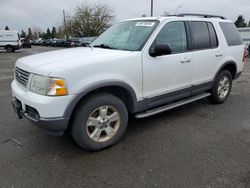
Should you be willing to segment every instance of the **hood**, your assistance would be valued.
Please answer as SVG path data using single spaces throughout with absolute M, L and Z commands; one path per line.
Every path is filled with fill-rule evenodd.
M 101 61 L 105 59 L 106 60 L 109 58 L 119 57 L 131 53 L 131 51 L 112 50 L 108 49 L 94 48 L 90 48 L 78 47 L 80 48 L 75 48 L 59 50 L 42 53 L 29 56 L 25 57 L 22 58 L 17 60 L 16 65 L 18 67 L 29 72 L 44 75 L 48 75 L 56 69 L 66 67 L 70 64 L 70 66 L 74 66 L 74 63 L 89 64 L 89 63 Z

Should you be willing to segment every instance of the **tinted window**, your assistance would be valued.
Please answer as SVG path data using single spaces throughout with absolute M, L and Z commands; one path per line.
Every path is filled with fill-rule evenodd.
M 221 22 L 220 25 L 223 32 L 227 41 L 228 45 L 229 46 L 242 45 L 243 43 L 239 33 L 236 27 L 233 23 L 227 22 Z
M 208 27 L 210 35 L 211 44 L 211 48 L 216 48 L 218 45 L 218 41 L 216 33 L 214 28 L 212 24 L 213 23 L 208 22 L 207 25 L 208 23 Z
M 210 48 L 210 39 L 208 27 L 206 22 L 202 22 L 196 21 L 194 22 L 190 22 L 190 26 L 193 40 L 193 49 L 205 49 Z
M 155 40 L 154 44 L 168 44 L 170 47 L 172 51 L 172 53 L 178 53 L 187 51 L 187 39 L 185 26 L 184 22 L 173 22 L 166 24 L 159 33 Z

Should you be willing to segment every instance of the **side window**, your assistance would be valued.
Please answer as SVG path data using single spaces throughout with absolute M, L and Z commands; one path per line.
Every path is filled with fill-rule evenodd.
M 200 49 L 206 49 L 210 48 L 210 39 L 208 27 L 206 22 L 194 21 L 192 21 L 189 23 L 192 35 L 193 41 L 193 49 L 197 50 Z
M 219 23 L 221 28 L 223 32 L 225 37 L 228 44 L 228 46 L 232 46 L 241 45 L 243 44 L 241 37 L 236 27 L 233 23 L 229 22 L 223 22 Z
M 207 25 L 208 23 L 208 27 L 210 35 L 211 44 L 211 48 L 216 48 L 218 45 L 218 39 L 214 28 L 212 23 L 208 22 Z
M 162 29 L 157 36 L 154 42 L 154 44 L 168 44 L 170 47 L 172 51 L 172 53 L 179 53 L 187 51 L 187 38 L 185 26 L 184 22 L 169 22 L 171 23 L 167 23 Z

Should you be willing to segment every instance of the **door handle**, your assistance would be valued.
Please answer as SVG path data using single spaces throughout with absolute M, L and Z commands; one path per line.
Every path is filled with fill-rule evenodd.
M 223 52 L 217 52 L 215 55 L 216 57 L 220 57 L 223 56 Z
M 187 63 L 191 62 L 191 57 L 183 57 L 185 58 L 181 58 L 180 62 L 183 63 Z

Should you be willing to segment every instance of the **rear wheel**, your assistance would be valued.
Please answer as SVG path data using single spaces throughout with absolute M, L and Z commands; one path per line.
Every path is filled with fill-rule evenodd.
M 11 46 L 6 46 L 6 48 L 5 48 L 8 53 L 14 52 L 14 48 Z
M 76 113 L 72 123 L 72 127 L 71 132 L 72 136 L 79 146 L 83 148 L 88 150 L 95 151 L 111 146 L 117 142 L 121 138 L 125 131 L 127 126 L 128 117 L 128 113 L 125 105 L 120 99 L 115 96 L 106 93 L 102 93 L 91 97 L 82 103 Z
M 217 77 L 215 81 L 214 85 L 211 91 L 211 95 L 208 99 L 212 102 L 216 104 L 220 104 L 225 102 L 230 94 L 232 86 L 232 77 L 231 73 L 227 70 L 223 70 Z

